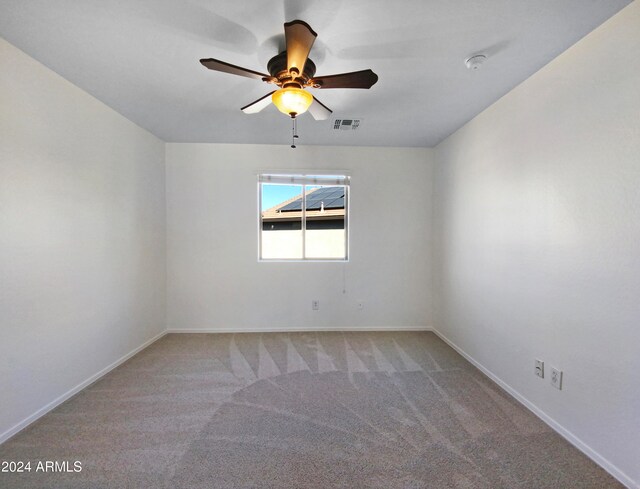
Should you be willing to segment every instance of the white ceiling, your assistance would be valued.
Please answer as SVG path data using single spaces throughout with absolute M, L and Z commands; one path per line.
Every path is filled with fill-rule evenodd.
M 153 134 L 169 142 L 201 142 L 290 144 L 291 122 L 272 105 L 257 115 L 245 115 L 238 109 L 272 90 L 272 86 L 255 80 L 207 70 L 198 62 L 200 58 L 215 58 L 265 73 L 266 63 L 284 44 L 283 23 L 297 18 L 306 21 L 319 35 L 309 57 L 316 63 L 318 76 L 373 68 L 380 81 L 369 90 L 312 90 L 315 96 L 334 111 L 333 117 L 364 119 L 358 131 L 333 131 L 332 120 L 314 121 L 308 113 L 299 117 L 300 144 L 432 147 L 625 6 L 632 0 L 380 0 L 255 0 L 0 0 L 0 35 L 13 44 Z M 489 56 L 481 71 L 467 71 L 463 60 L 479 52 Z

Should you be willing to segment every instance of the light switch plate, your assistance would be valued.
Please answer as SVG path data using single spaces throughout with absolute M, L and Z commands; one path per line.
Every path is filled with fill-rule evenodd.
M 543 360 L 535 359 L 535 366 L 534 364 L 535 369 L 534 371 L 535 375 L 536 375 L 541 378 L 544 378 L 544 364 Z

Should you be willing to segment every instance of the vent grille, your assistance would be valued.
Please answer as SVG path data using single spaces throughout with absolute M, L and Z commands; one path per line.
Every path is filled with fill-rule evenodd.
M 351 130 L 355 130 L 359 128 L 363 119 L 334 119 L 333 129 L 336 130 L 347 131 Z

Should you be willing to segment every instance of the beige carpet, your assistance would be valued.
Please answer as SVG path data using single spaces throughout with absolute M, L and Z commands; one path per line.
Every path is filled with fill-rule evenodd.
M 393 333 L 190 334 L 168 335 L 1 446 L 0 460 L 45 461 L 81 461 L 80 473 L 0 473 L 0 488 L 333 488 L 605 488 L 622 486 L 491 382 L 432 333 Z

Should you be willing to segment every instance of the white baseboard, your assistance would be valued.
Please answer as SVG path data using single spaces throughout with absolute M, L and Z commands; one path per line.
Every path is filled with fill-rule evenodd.
M 324 327 L 301 328 L 299 327 L 245 327 L 231 328 L 227 327 L 217 328 L 201 328 L 182 329 L 172 328 L 167 330 L 166 333 L 274 333 L 297 332 L 329 332 L 333 331 L 354 332 L 360 331 L 361 332 L 391 331 L 395 332 L 404 331 L 434 331 L 430 326 L 420 325 L 422 326 L 375 326 L 371 327 L 367 326 L 360 327 L 348 326 Z
M 534 414 L 570 443 L 581 451 L 615 478 L 627 487 L 631 489 L 640 489 L 640 485 L 628 476 L 613 464 L 571 432 L 565 428 L 546 413 L 530 401 L 488 369 L 477 361 L 474 358 L 436 329 L 432 328 L 433 332 L 463 357 L 511 395 Z
M 1 444 L 64 402 L 120 365 L 136 354 L 168 333 L 163 331 L 103 369 L 63 394 L 12 427 L 0 435 L 0 444 Z

